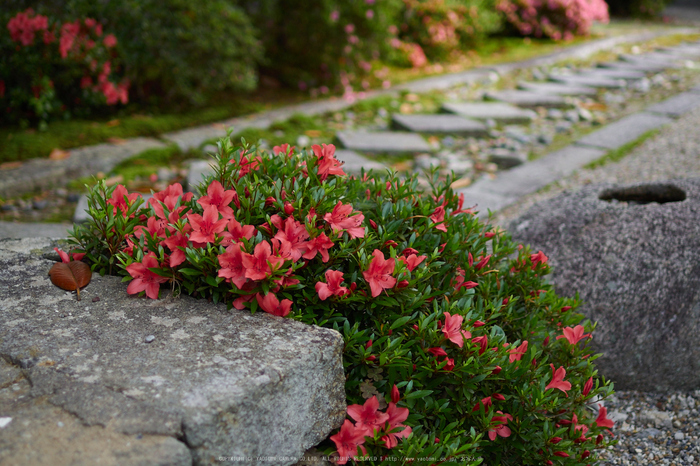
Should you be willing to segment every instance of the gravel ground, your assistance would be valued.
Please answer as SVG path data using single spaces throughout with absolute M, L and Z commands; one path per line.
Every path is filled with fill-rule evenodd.
M 683 465 L 700 464 L 700 389 L 692 393 L 647 393 L 632 391 L 619 391 L 604 403 L 609 411 L 608 417 L 616 421 L 614 432 L 619 440 L 618 444 L 602 454 L 602 465 Z M 494 220 L 498 224 L 504 226 L 535 203 L 555 196 L 566 190 L 574 190 L 586 184 L 593 183 L 611 182 L 620 184 L 679 178 L 700 177 L 700 109 L 696 109 L 662 130 L 657 136 L 645 142 L 620 161 L 590 170 L 585 169 L 519 201 L 498 214 Z

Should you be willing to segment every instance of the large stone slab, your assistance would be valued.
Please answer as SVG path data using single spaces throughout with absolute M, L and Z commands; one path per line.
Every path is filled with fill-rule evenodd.
M 73 226 L 73 224 L 67 223 L 24 223 L 0 221 L 0 238 L 25 238 L 32 237 L 65 238 L 68 236 L 68 232 Z
M 336 136 L 342 146 L 346 149 L 370 153 L 383 153 L 394 154 L 424 152 L 429 152 L 434 149 L 418 134 L 407 132 L 357 132 L 338 132 Z
M 650 63 L 661 64 L 669 67 L 673 67 L 673 65 L 677 65 L 683 60 L 679 57 L 674 56 L 667 54 L 652 52 L 638 55 L 630 54 L 623 54 L 619 55 L 619 59 L 625 61 L 633 63 Z
M 467 117 L 482 120 L 493 120 L 499 123 L 512 124 L 525 124 L 530 122 L 536 117 L 536 113 L 531 110 L 519 108 L 510 104 L 499 102 L 447 102 L 442 105 L 442 110 Z
M 630 81 L 634 81 L 642 79 L 646 77 L 646 73 L 634 70 L 614 69 L 598 68 L 590 69 L 582 70 L 577 75 L 582 76 L 595 78 L 616 79 L 614 80 L 621 79 Z
M 647 111 L 655 113 L 659 113 L 673 117 L 679 117 L 683 114 L 692 110 L 700 105 L 700 94 L 693 92 L 684 92 L 647 108 Z
M 594 87 L 574 85 L 561 83 L 549 82 L 527 82 L 523 81 L 518 83 L 519 88 L 532 92 L 551 95 L 576 96 L 586 95 L 591 96 L 596 95 L 598 91 Z
M 598 324 L 592 343 L 592 353 L 603 353 L 596 363 L 599 372 L 615 383 L 616 388 L 658 392 L 700 390 L 700 346 L 696 343 L 700 329 L 700 224 L 697 220 L 700 198 L 700 179 L 687 179 L 654 184 L 618 187 L 608 185 L 588 186 L 577 192 L 568 192 L 535 206 L 511 224 L 509 230 L 516 241 L 531 244 L 534 251 L 541 250 L 548 256 L 553 267 L 552 279 L 557 291 L 567 297 L 579 293 L 582 302 L 581 313 Z
M 571 107 L 571 104 L 565 100 L 561 95 L 551 95 L 523 90 L 503 90 L 501 91 L 494 91 L 486 93 L 486 99 L 505 102 L 519 107 L 528 108 L 544 107 L 547 108 L 566 108 Z
M 677 67 L 675 65 L 671 66 L 664 64 L 657 63 L 636 61 L 636 62 L 617 61 L 613 62 L 606 62 L 598 63 L 598 67 L 606 69 L 631 70 L 651 73 L 664 71 L 665 69 Z
M 479 187 L 471 186 L 457 191 L 460 194 L 464 194 L 465 203 L 465 207 L 474 208 L 479 218 L 488 218 L 490 212 L 495 212 L 515 202 L 518 197 L 501 195 L 480 190 Z
M 414 114 L 408 115 L 394 114 L 392 117 L 392 122 L 396 129 L 422 133 L 441 134 L 453 134 L 467 136 L 482 137 L 488 135 L 488 129 L 482 122 L 475 120 L 462 117 L 457 115 L 443 114 Z
M 0 356 L 20 370 L 32 387 L 25 401 L 38 408 L 44 402 L 76 417 L 86 426 L 103 426 L 113 433 L 134 436 L 133 445 L 140 436 L 170 437 L 168 449 L 176 454 L 185 444 L 195 464 L 219 464 L 219 456 L 250 458 L 237 464 L 272 464 L 255 457 L 275 457 L 274 464 L 288 465 L 341 424 L 345 416 L 344 377 L 342 363 L 343 340 L 339 333 L 259 312 L 253 315 L 246 311 L 227 310 L 225 306 L 187 297 L 152 300 L 128 295 L 120 278 L 95 276 L 81 294 L 82 301 L 52 285 L 46 274 L 54 262 L 46 258 L 54 253 L 48 240 L 0 241 Z M 0 403 L 0 417 L 7 407 Z
M 616 149 L 626 144 L 635 140 L 647 132 L 660 127 L 673 121 L 673 120 L 665 116 L 643 112 L 630 115 L 608 125 L 601 129 L 587 135 L 577 141 L 576 144 L 607 149 Z
M 616 89 L 625 87 L 625 82 L 622 80 L 602 77 L 579 75 L 550 74 L 549 79 L 567 84 L 593 87 L 597 88 Z

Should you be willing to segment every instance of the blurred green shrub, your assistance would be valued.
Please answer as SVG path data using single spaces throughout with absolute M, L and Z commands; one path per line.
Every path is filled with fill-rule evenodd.
M 658 16 L 669 3 L 671 3 L 671 0 L 605 0 L 608 4 L 610 13 L 613 16 L 628 16 L 635 17 L 650 18 Z

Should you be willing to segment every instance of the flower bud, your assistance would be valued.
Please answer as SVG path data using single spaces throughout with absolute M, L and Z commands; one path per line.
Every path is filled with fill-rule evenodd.
M 366 358 L 367 361 L 375 361 L 376 359 L 377 358 L 373 355 L 371 355 Z
M 496 367 L 491 373 L 492 375 L 496 375 L 500 373 L 502 369 L 500 366 L 496 366 Z
M 509 301 L 509 298 L 504 298 L 502 302 L 502 305 L 507 305 Z
M 370 219 L 369 222 L 373 229 L 374 228 L 376 230 L 378 228 L 376 222 L 374 222 L 374 221 Z
M 586 450 L 582 453 L 581 458 L 582 459 L 584 459 L 589 457 L 590 455 L 590 451 L 588 450 Z
M 398 289 L 404 288 L 409 286 L 409 281 L 404 279 L 404 280 L 399 281 L 396 286 L 397 286 Z
M 543 346 L 547 346 L 549 342 L 550 338 L 548 335 L 544 340 L 543 342 Z
M 419 329 L 418 325 L 415 324 L 412 326 L 415 331 L 419 331 Z
M 392 247 L 396 248 L 398 245 L 395 241 L 391 240 L 389 240 L 384 243 L 384 246 L 388 247 Z
M 391 392 L 391 399 L 393 403 L 397 403 L 400 399 L 400 394 L 397 386 L 395 385 L 393 385 Z
M 497 393 L 492 395 L 492 398 L 501 401 L 505 401 L 505 397 L 501 394 L 500 394 Z
M 277 200 L 273 197 L 267 197 L 265 201 L 265 207 L 269 207 L 273 205 L 276 201 Z
M 587 396 L 591 390 L 593 385 L 593 379 L 591 376 L 586 382 L 584 385 L 583 391 L 582 392 L 583 396 Z
M 560 442 L 563 439 L 560 437 L 553 437 L 550 441 L 550 443 L 556 444 Z
M 601 432 L 596 438 L 596 445 L 598 445 L 602 442 L 603 438 L 603 434 Z
M 473 325 L 476 328 L 481 327 L 485 325 L 485 323 L 481 321 L 478 320 L 474 322 Z
M 565 306 L 561 308 L 561 312 L 563 313 L 568 311 L 573 307 L 571 306 Z
M 373 342 L 371 339 L 369 340 L 368 340 L 365 346 L 366 349 L 370 348 L 372 346 Z
M 290 202 L 285 202 L 284 207 L 284 211 L 286 215 L 290 215 L 294 212 L 294 208 Z

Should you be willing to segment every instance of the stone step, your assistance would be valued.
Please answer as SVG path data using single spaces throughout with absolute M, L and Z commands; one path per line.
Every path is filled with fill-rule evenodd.
M 619 55 L 619 60 L 635 63 L 649 63 L 662 64 L 668 67 L 679 66 L 678 62 L 683 60 L 680 58 L 661 53 L 649 53 L 636 55 L 632 54 L 623 54 Z
M 601 77 L 580 75 L 549 74 L 549 79 L 558 82 L 575 85 L 582 85 L 591 87 L 611 89 L 617 89 L 624 88 L 625 84 L 624 80 Z
M 693 92 L 686 92 L 672 97 L 647 108 L 647 111 L 654 113 L 659 113 L 668 116 L 676 118 L 700 106 L 700 94 Z
M 392 117 L 392 123 L 395 128 L 401 130 L 405 130 L 413 132 L 435 134 L 451 134 L 464 136 L 483 137 L 488 134 L 488 129 L 482 122 L 457 115 L 447 114 L 416 114 L 408 115 L 394 114 Z
M 518 83 L 517 87 L 527 91 L 551 95 L 576 96 L 587 95 L 592 96 L 597 94 L 597 89 L 593 87 L 575 85 L 551 82 L 528 82 L 524 81 Z
M 67 223 L 24 223 L 0 221 L 0 239 L 5 238 L 34 238 L 38 237 L 51 238 L 68 238 L 68 230 L 73 229 L 73 224 Z
M 435 150 L 418 134 L 407 132 L 358 132 L 343 131 L 336 134 L 337 139 L 344 148 L 361 152 L 395 154 L 429 152 Z
M 664 125 L 672 122 L 672 118 L 645 112 L 630 115 L 608 125 L 601 129 L 587 135 L 577 141 L 576 144 L 580 145 L 613 150 L 637 139 L 645 133 L 651 130 L 659 128 Z
M 381 163 L 363 156 L 352 150 L 338 149 L 335 153 L 335 158 L 343 162 L 343 166 L 342 167 L 345 173 L 349 175 L 360 175 L 362 168 L 366 171 L 373 170 L 382 171 L 388 169 L 388 167 Z
M 592 68 L 580 71 L 578 74 L 580 76 L 605 78 L 609 79 L 638 80 L 642 79 L 646 77 L 646 73 L 641 71 L 618 69 Z
M 442 105 L 442 110 L 469 118 L 481 120 L 493 120 L 498 123 L 507 124 L 528 124 L 536 117 L 536 113 L 532 110 L 524 109 L 502 102 L 447 102 Z
M 634 62 L 618 61 L 608 62 L 597 63 L 599 68 L 607 69 L 630 70 L 653 73 L 663 71 L 667 69 L 677 67 L 676 65 L 670 65 L 657 63 L 637 61 Z
M 504 102 L 523 108 L 535 108 L 539 107 L 552 108 L 568 108 L 572 106 L 569 102 L 559 95 L 551 95 L 523 90 L 503 90 L 499 91 L 488 92 L 485 97 L 486 99 Z

